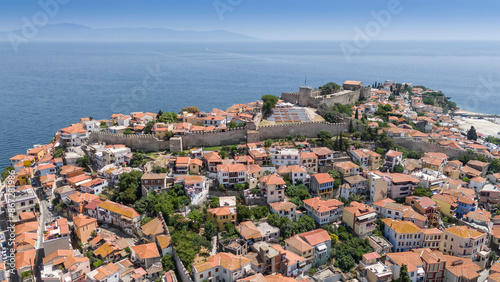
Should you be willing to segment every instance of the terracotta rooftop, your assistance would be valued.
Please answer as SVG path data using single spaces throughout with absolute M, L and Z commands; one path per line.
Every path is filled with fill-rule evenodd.
M 141 226 L 142 231 L 145 235 L 150 236 L 152 236 L 163 233 L 164 231 L 163 225 L 160 219 L 156 218 L 154 218 L 147 223 Z
M 155 243 L 150 243 L 146 244 L 133 246 L 129 247 L 138 255 L 139 258 L 144 259 L 159 257 L 160 257 L 158 250 Z
M 473 229 L 466 226 L 455 226 L 447 228 L 443 231 L 448 232 L 462 238 L 477 238 L 481 236 L 485 236 L 485 234 Z
M 239 269 L 246 265 L 250 263 L 249 259 L 241 256 L 237 256 L 230 253 L 219 253 L 208 258 L 206 262 L 193 265 L 194 270 L 198 273 L 207 270 L 220 266 L 226 269 L 231 272 L 235 270 Z
M 421 233 L 421 229 L 413 223 L 409 221 L 394 220 L 390 218 L 385 218 L 381 220 L 388 226 L 392 229 L 398 234 L 405 234 L 412 233 L 410 234 L 417 233 Z

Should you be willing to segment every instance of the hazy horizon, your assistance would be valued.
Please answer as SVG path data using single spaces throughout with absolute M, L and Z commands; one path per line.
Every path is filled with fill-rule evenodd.
M 86 26 L 96 29 L 121 28 L 163 28 L 176 30 L 205 31 L 223 30 L 265 40 L 353 40 L 366 36 L 373 40 L 500 40 L 500 35 L 495 30 L 500 20 L 495 13 L 500 7 L 500 2 L 490 0 L 478 2 L 424 1 L 397 0 L 381 1 L 364 0 L 360 1 L 334 1 L 320 0 L 316 2 L 292 0 L 286 2 L 271 0 L 214 0 L 166 1 L 152 0 L 136 1 L 105 0 L 98 3 L 79 0 L 59 0 L 23 1 L 8 0 L 0 2 L 0 30 L 4 32 L 21 29 L 27 22 L 33 23 L 40 29 L 47 25 L 67 23 Z

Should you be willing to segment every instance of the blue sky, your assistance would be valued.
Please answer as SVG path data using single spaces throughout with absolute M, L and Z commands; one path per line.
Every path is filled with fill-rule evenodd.
M 365 0 L 361 1 L 349 0 L 182 0 L 175 1 L 143 0 L 40 0 L 40 2 L 58 1 L 67 3 L 59 6 L 59 11 L 49 19 L 49 24 L 66 23 L 80 24 L 96 28 L 125 27 L 161 27 L 179 30 L 208 30 L 221 29 L 265 39 L 306 40 L 322 40 L 353 39 L 359 30 L 363 31 L 372 24 L 379 25 L 373 13 L 390 13 L 390 21 L 373 35 L 372 39 L 389 40 L 393 39 L 472 40 L 483 39 L 499 40 L 500 17 L 496 16 L 500 8 L 500 1 L 495 0 L 473 1 L 425 0 Z M 43 10 L 36 0 L 1 0 L 0 5 L 0 30 L 4 31 L 22 28 L 22 17 L 32 20 L 34 15 Z M 398 8 L 392 10 L 387 7 L 392 4 Z

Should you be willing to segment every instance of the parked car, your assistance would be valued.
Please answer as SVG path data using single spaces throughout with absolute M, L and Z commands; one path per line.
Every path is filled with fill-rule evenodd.
M 52 205 L 48 207 L 49 212 L 50 211 L 53 211 L 54 209 L 54 207 Z

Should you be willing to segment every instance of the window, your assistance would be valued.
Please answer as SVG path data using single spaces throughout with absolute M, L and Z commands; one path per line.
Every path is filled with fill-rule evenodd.
M 203 274 L 200 274 L 200 279 L 203 278 Z

